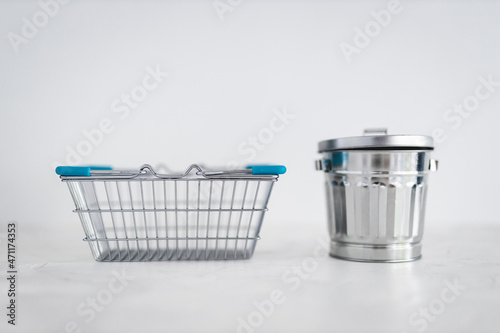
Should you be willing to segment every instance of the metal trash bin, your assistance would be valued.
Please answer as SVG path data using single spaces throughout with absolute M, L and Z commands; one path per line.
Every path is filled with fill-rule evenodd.
M 329 231 L 331 240 L 330 253 L 332 257 L 356 261 L 377 262 L 401 262 L 415 260 L 421 258 L 421 243 L 423 232 L 427 190 L 428 186 L 428 172 L 437 170 L 437 161 L 430 158 L 434 145 L 432 137 L 413 135 L 388 135 L 385 129 L 365 130 L 365 136 L 334 139 L 320 142 L 317 148 L 324 157 L 316 162 L 316 168 L 325 172 L 325 178 Z

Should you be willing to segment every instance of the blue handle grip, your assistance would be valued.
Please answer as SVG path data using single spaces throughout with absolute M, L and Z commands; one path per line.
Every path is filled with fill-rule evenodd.
M 253 175 L 277 175 L 284 174 L 287 170 L 285 166 L 281 165 L 257 165 L 253 166 L 247 166 L 247 169 L 251 169 Z
M 91 170 L 112 170 L 112 167 L 106 166 L 58 166 L 55 170 L 56 174 L 60 175 L 61 176 L 71 176 L 86 177 L 90 177 L 91 175 Z

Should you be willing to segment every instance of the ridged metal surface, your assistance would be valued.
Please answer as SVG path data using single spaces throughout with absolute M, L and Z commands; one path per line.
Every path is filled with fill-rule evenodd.
M 368 177 L 336 177 L 330 174 L 326 183 L 330 224 L 330 231 L 332 239 L 343 242 L 381 244 L 408 242 L 414 243 L 420 241 L 422 236 L 424 219 L 427 187 L 423 181 L 422 177 L 401 177 L 397 180 L 381 182 L 379 178 L 372 179 Z
M 381 262 L 406 261 L 417 259 L 421 256 L 421 241 L 423 233 L 428 174 L 431 163 L 430 151 L 400 150 L 371 151 L 365 150 L 347 151 L 325 152 L 321 167 L 325 172 L 328 219 L 328 223 L 331 239 L 331 255 L 350 260 Z
M 232 179 L 149 179 L 141 180 L 66 180 L 76 207 L 74 212 L 79 215 L 88 243 L 95 259 L 99 261 L 146 261 L 169 260 L 212 260 L 247 259 L 251 258 L 255 249 L 271 192 L 275 179 L 260 179 L 243 178 L 238 180 Z

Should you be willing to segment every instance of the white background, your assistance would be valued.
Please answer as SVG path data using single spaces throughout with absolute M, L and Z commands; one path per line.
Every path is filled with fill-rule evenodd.
M 500 82 L 500 4 L 492 1 L 413 1 L 401 1 L 402 11 L 348 62 L 340 47 L 342 42 L 354 44 L 356 30 L 374 19 L 371 12 L 387 9 L 388 1 L 242 1 L 220 16 L 212 1 L 72 1 L 59 7 L 58 12 L 16 51 L 9 39 L 9 32 L 22 36 L 23 17 L 31 19 L 41 8 L 36 1 L 3 1 L 0 5 L 0 147 L 2 156 L 0 185 L 1 237 L 6 221 L 17 221 L 24 252 L 32 263 L 72 261 L 66 252 L 78 247 L 78 259 L 87 264 L 92 259 L 80 240 L 83 236 L 67 189 L 54 173 L 55 164 L 66 164 L 68 147 L 75 149 L 86 138 L 82 132 L 97 128 L 105 117 L 113 121 L 113 129 L 81 159 L 81 164 L 103 164 L 135 168 L 144 163 L 167 165 L 171 170 L 182 171 L 191 163 L 203 163 L 209 166 L 226 166 L 232 160 L 242 165 L 256 163 L 285 164 L 289 170 L 275 186 L 261 236 L 264 249 L 267 244 L 277 251 L 269 256 L 277 261 L 288 245 L 301 241 L 300 232 L 291 232 L 291 227 L 307 230 L 313 243 L 316 237 L 326 237 L 326 217 L 322 174 L 313 169 L 319 140 L 358 135 L 367 127 L 388 127 L 391 134 L 431 134 L 440 127 L 448 138 L 437 145 L 434 157 L 440 160 L 440 171 L 431 175 L 426 218 L 428 229 L 437 231 L 431 238 L 438 242 L 453 239 L 458 228 L 485 228 L 498 236 L 498 182 L 496 175 L 500 159 L 497 151 L 500 98 L 500 85 L 456 130 L 444 118 L 445 112 L 474 93 L 481 76 Z M 123 120 L 112 110 L 112 103 L 141 83 L 149 66 L 170 74 Z M 296 116 L 251 158 L 237 148 L 269 127 L 277 108 Z M 498 295 L 498 266 L 491 266 L 488 274 L 495 280 Z M 498 251 L 498 242 L 493 241 L 484 251 Z M 53 331 L 63 326 L 59 322 L 46 326 Z M 282 329 L 278 321 L 267 329 Z M 27 312 L 19 321 L 31 322 Z

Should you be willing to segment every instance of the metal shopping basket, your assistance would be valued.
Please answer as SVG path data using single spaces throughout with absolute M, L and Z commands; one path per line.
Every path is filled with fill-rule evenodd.
M 138 171 L 116 170 L 105 167 L 57 167 L 56 172 L 68 186 L 76 207 L 75 211 L 79 216 L 94 258 L 98 261 L 145 261 L 168 260 L 250 259 L 254 251 L 273 185 L 286 170 L 285 166 L 254 166 L 247 169 L 227 171 L 204 171 L 199 165 L 193 164 L 182 174 L 159 174 L 149 165 L 143 165 Z

